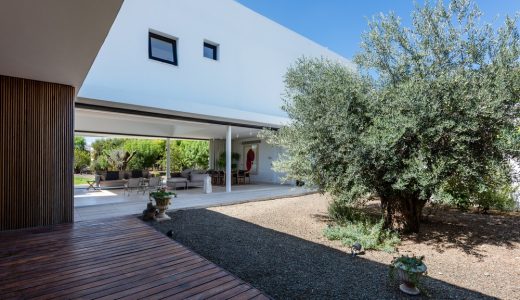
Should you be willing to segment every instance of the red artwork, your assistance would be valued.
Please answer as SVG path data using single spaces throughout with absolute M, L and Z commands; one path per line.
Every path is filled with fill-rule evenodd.
M 255 159 L 255 154 L 253 150 L 251 149 L 249 149 L 246 156 L 247 156 L 246 167 L 247 167 L 247 171 L 250 171 L 252 167 L 253 163 Z

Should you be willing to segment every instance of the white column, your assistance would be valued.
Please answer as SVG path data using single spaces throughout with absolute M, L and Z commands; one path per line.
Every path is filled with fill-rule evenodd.
M 209 158 L 208 166 L 209 164 L 209 169 L 215 170 L 216 168 L 214 164 L 214 159 L 215 161 L 214 154 L 214 150 L 215 146 L 214 144 L 214 140 L 209 140 Z
M 170 179 L 171 175 L 171 161 L 170 156 L 171 158 L 170 152 L 171 154 L 170 147 L 170 138 L 167 138 L 166 143 L 166 156 L 167 154 L 166 163 L 166 178 L 169 179 Z
M 227 126 L 226 143 L 226 192 L 231 192 L 232 175 L 231 164 L 232 143 L 232 130 L 231 126 Z

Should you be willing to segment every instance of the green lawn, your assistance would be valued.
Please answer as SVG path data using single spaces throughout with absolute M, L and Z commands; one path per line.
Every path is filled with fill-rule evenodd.
M 92 175 L 83 175 L 75 174 L 74 177 L 74 185 L 87 184 L 87 180 L 94 180 L 94 176 Z

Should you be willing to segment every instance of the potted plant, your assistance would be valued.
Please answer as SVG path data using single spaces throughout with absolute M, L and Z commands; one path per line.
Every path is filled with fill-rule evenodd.
M 419 286 L 419 282 L 422 275 L 426 273 L 427 268 L 423 261 L 425 256 L 420 257 L 403 255 L 404 256 L 396 257 L 392 260 L 390 267 L 391 277 L 394 277 L 396 271 L 401 282 L 399 286 L 400 290 L 405 293 L 411 295 L 416 295 L 420 294 Z
M 235 152 L 232 152 L 231 155 L 231 161 L 232 170 L 236 170 L 238 166 L 238 163 L 240 159 L 240 154 Z M 217 162 L 220 169 L 225 169 L 226 165 L 226 152 L 222 152 Z
M 157 191 L 150 193 L 150 197 L 151 197 L 155 200 L 156 204 L 156 208 L 157 208 L 159 212 L 156 217 L 156 220 L 161 221 L 170 219 L 170 218 L 165 212 L 168 208 L 170 201 L 172 197 L 176 197 L 176 193 L 166 191 L 163 187 Z

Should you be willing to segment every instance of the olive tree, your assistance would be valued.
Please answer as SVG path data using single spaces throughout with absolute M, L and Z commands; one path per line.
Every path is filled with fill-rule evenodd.
M 263 131 L 269 142 L 280 146 L 286 150 L 274 166 L 277 170 L 287 172 L 288 177 L 305 181 L 333 195 L 336 201 L 349 206 L 373 194 L 380 199 L 386 227 L 411 232 L 418 232 L 423 207 L 446 182 L 455 178 L 460 182 L 479 183 L 495 169 L 490 166 L 505 165 L 508 158 L 518 156 L 518 139 L 509 138 L 518 127 L 520 88 L 520 46 L 516 19 L 506 18 L 505 23 L 497 29 L 480 21 L 480 10 L 469 1 L 452 1 L 447 7 L 440 1 L 434 5 L 427 3 L 413 11 L 411 28 L 402 27 L 399 18 L 392 14 L 374 17 L 369 23 L 369 30 L 363 36 L 362 51 L 354 58 L 358 69 L 352 69 L 341 63 L 320 59 L 300 58 L 287 72 L 285 79 L 286 89 L 283 108 L 291 119 L 291 123 L 275 132 Z

